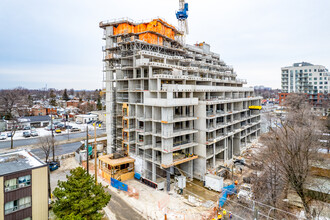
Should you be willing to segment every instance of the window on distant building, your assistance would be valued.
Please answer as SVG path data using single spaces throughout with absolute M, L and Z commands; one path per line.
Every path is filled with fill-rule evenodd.
M 316 72 L 316 69 L 314 69 L 314 72 Z
M 304 72 L 307 72 L 309 70 L 305 69 Z
M 320 73 L 320 76 L 322 76 L 322 73 Z
M 8 202 L 5 205 L 5 215 L 19 210 L 22 209 L 26 208 L 31 206 L 31 197 L 29 196 L 30 197 L 25 197 L 20 199 Z
M 9 191 L 19 188 L 29 186 L 31 183 L 31 175 L 27 175 L 25 176 L 8 180 L 5 181 L 5 190 L 6 192 Z
M 311 72 L 310 74 L 309 72 L 309 76 L 312 76 Z
M 320 80 L 319 84 L 323 84 L 322 80 L 321 82 Z
M 314 82 L 314 85 L 317 85 L 317 82 Z
M 322 77 L 321 77 L 318 79 L 322 80 Z
M 326 82 L 325 80 L 324 84 L 328 84 L 327 80 Z
M 314 77 L 314 80 L 317 80 L 317 77 Z
M 311 72 L 311 69 L 309 69 L 309 72 Z
M 323 86 L 319 86 L 320 89 L 323 89 Z
M 312 84 L 312 82 L 309 82 L 309 84 Z
M 327 80 L 327 77 L 324 77 L 324 80 Z

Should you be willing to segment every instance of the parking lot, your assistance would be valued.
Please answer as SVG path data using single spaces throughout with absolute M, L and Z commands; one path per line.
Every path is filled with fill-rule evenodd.
M 17 130 L 14 135 L 14 140 L 17 140 L 31 138 L 38 138 L 36 137 L 51 135 L 52 133 L 50 129 L 50 126 L 48 126 L 44 128 L 33 128 L 25 130 Z M 68 122 L 67 121 L 66 126 L 72 129 L 65 129 L 63 128 L 59 129 L 54 129 L 54 132 L 53 132 L 55 136 L 66 135 L 70 135 L 70 133 L 77 133 L 86 132 L 86 127 L 88 126 L 89 133 L 90 132 L 94 132 L 94 126 L 91 124 L 78 124 L 74 122 Z M 1 132 L 1 135 L 5 136 L 3 140 L 0 140 L 1 141 L 8 141 L 12 138 L 10 136 L 11 132 L 12 131 L 4 131 L 6 132 Z M 97 126 L 97 130 L 102 129 L 103 123 L 101 126 Z M 26 132 L 30 134 L 30 136 L 26 135 L 24 137 L 24 132 Z M 54 123 L 54 127 L 57 128 L 58 124 Z M 63 123 L 58 123 L 61 125 L 65 126 L 65 124 Z

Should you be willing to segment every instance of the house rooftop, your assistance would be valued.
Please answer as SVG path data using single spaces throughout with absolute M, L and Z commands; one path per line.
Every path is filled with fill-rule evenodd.
M 2 176 L 8 174 L 22 171 L 40 167 L 45 166 L 47 165 L 32 153 L 25 150 L 16 150 L 18 151 L 14 151 L 0 154 L 0 176 Z
M 51 119 L 50 115 L 47 115 L 43 116 L 33 116 L 23 117 L 18 120 L 24 121 L 37 122 L 46 121 L 50 121 Z

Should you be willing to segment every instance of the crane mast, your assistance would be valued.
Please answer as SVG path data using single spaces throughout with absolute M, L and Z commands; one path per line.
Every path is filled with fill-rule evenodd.
M 185 0 L 179 0 L 179 11 L 176 12 L 176 16 L 178 20 L 179 31 L 183 32 L 182 33 L 179 40 L 182 44 L 185 44 L 186 42 L 186 35 L 189 34 L 188 23 L 187 18 L 188 20 L 188 3 L 185 2 Z

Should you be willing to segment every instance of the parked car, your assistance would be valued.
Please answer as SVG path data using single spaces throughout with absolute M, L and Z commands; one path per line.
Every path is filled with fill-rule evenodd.
M 0 134 L 0 140 L 6 140 L 7 136 L 5 133 L 1 133 L 3 134 Z
M 81 129 L 74 127 L 73 129 L 72 127 L 70 131 L 72 132 L 76 132 L 81 131 Z
M 26 126 L 22 129 L 25 130 L 31 130 L 31 127 L 30 126 Z
M 61 129 L 57 128 L 55 131 L 55 133 L 61 133 Z
M 24 132 L 23 133 L 23 137 L 25 137 L 26 138 L 31 136 L 30 132 L 26 131 Z
M 59 124 L 55 126 L 57 127 L 55 128 L 64 129 L 65 127 L 65 125 L 63 124 Z
M 72 126 L 70 125 L 66 125 L 66 129 L 72 129 Z
M 7 132 L 7 137 L 12 137 L 12 133 L 10 131 L 8 134 Z
M 53 125 L 51 130 L 51 128 L 50 124 L 49 126 L 45 127 L 45 130 L 49 131 L 54 130 L 55 130 L 55 126 Z
M 82 122 L 80 121 L 76 121 L 76 124 L 82 124 Z
M 48 162 L 48 164 L 50 171 L 53 171 L 59 168 L 60 166 L 60 164 L 58 162 L 54 161 L 52 162 Z
M 36 132 L 35 130 L 30 132 L 32 133 L 30 135 L 34 137 L 37 136 L 38 136 L 37 130 Z

